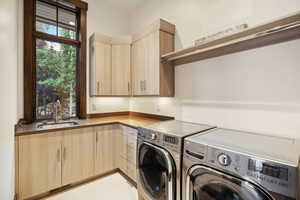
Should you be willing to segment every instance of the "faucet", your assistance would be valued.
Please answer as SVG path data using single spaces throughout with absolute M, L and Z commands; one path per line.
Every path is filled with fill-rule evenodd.
M 58 99 L 54 105 L 54 122 L 57 123 L 61 120 L 62 120 L 62 106 L 59 100 Z

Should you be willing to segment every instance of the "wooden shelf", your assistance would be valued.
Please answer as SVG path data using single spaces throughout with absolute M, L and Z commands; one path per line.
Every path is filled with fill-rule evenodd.
M 300 13 L 265 24 L 228 36 L 212 41 L 196 46 L 194 46 L 166 54 L 161 57 L 161 62 L 173 62 L 174 66 L 179 65 L 190 63 L 210 58 L 221 56 L 238 52 L 252 49 L 298 39 L 300 38 Z

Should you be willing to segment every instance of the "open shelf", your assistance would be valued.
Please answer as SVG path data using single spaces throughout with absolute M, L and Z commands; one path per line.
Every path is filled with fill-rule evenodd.
M 284 18 L 252 28 L 246 30 L 235 34 L 231 35 L 212 41 L 199 45 L 183 49 L 163 55 L 162 54 L 161 61 L 164 62 L 173 62 L 174 66 L 179 65 L 190 63 L 210 58 L 221 56 L 238 52 L 257 48 L 298 39 L 300 39 L 300 13 Z

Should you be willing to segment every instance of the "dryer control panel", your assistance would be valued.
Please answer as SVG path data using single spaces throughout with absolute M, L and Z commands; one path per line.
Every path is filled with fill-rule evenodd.
M 207 162 L 211 165 L 237 175 L 245 179 L 251 180 L 259 184 L 270 191 L 281 194 L 287 195 L 291 197 L 295 197 L 296 196 L 297 174 L 297 168 L 287 166 L 277 162 L 261 159 L 248 155 L 211 147 L 208 147 L 207 154 Z

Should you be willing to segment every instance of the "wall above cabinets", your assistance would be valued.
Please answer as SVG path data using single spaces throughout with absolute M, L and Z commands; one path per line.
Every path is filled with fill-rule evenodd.
M 89 44 L 90 46 L 90 97 L 115 97 L 138 96 L 147 96 L 174 97 L 175 86 L 174 79 L 174 69 L 171 63 L 161 63 L 160 58 L 162 55 L 174 51 L 174 45 L 175 25 L 171 24 L 165 20 L 159 19 L 136 34 L 132 36 L 116 37 L 112 37 L 94 33 L 90 38 Z

